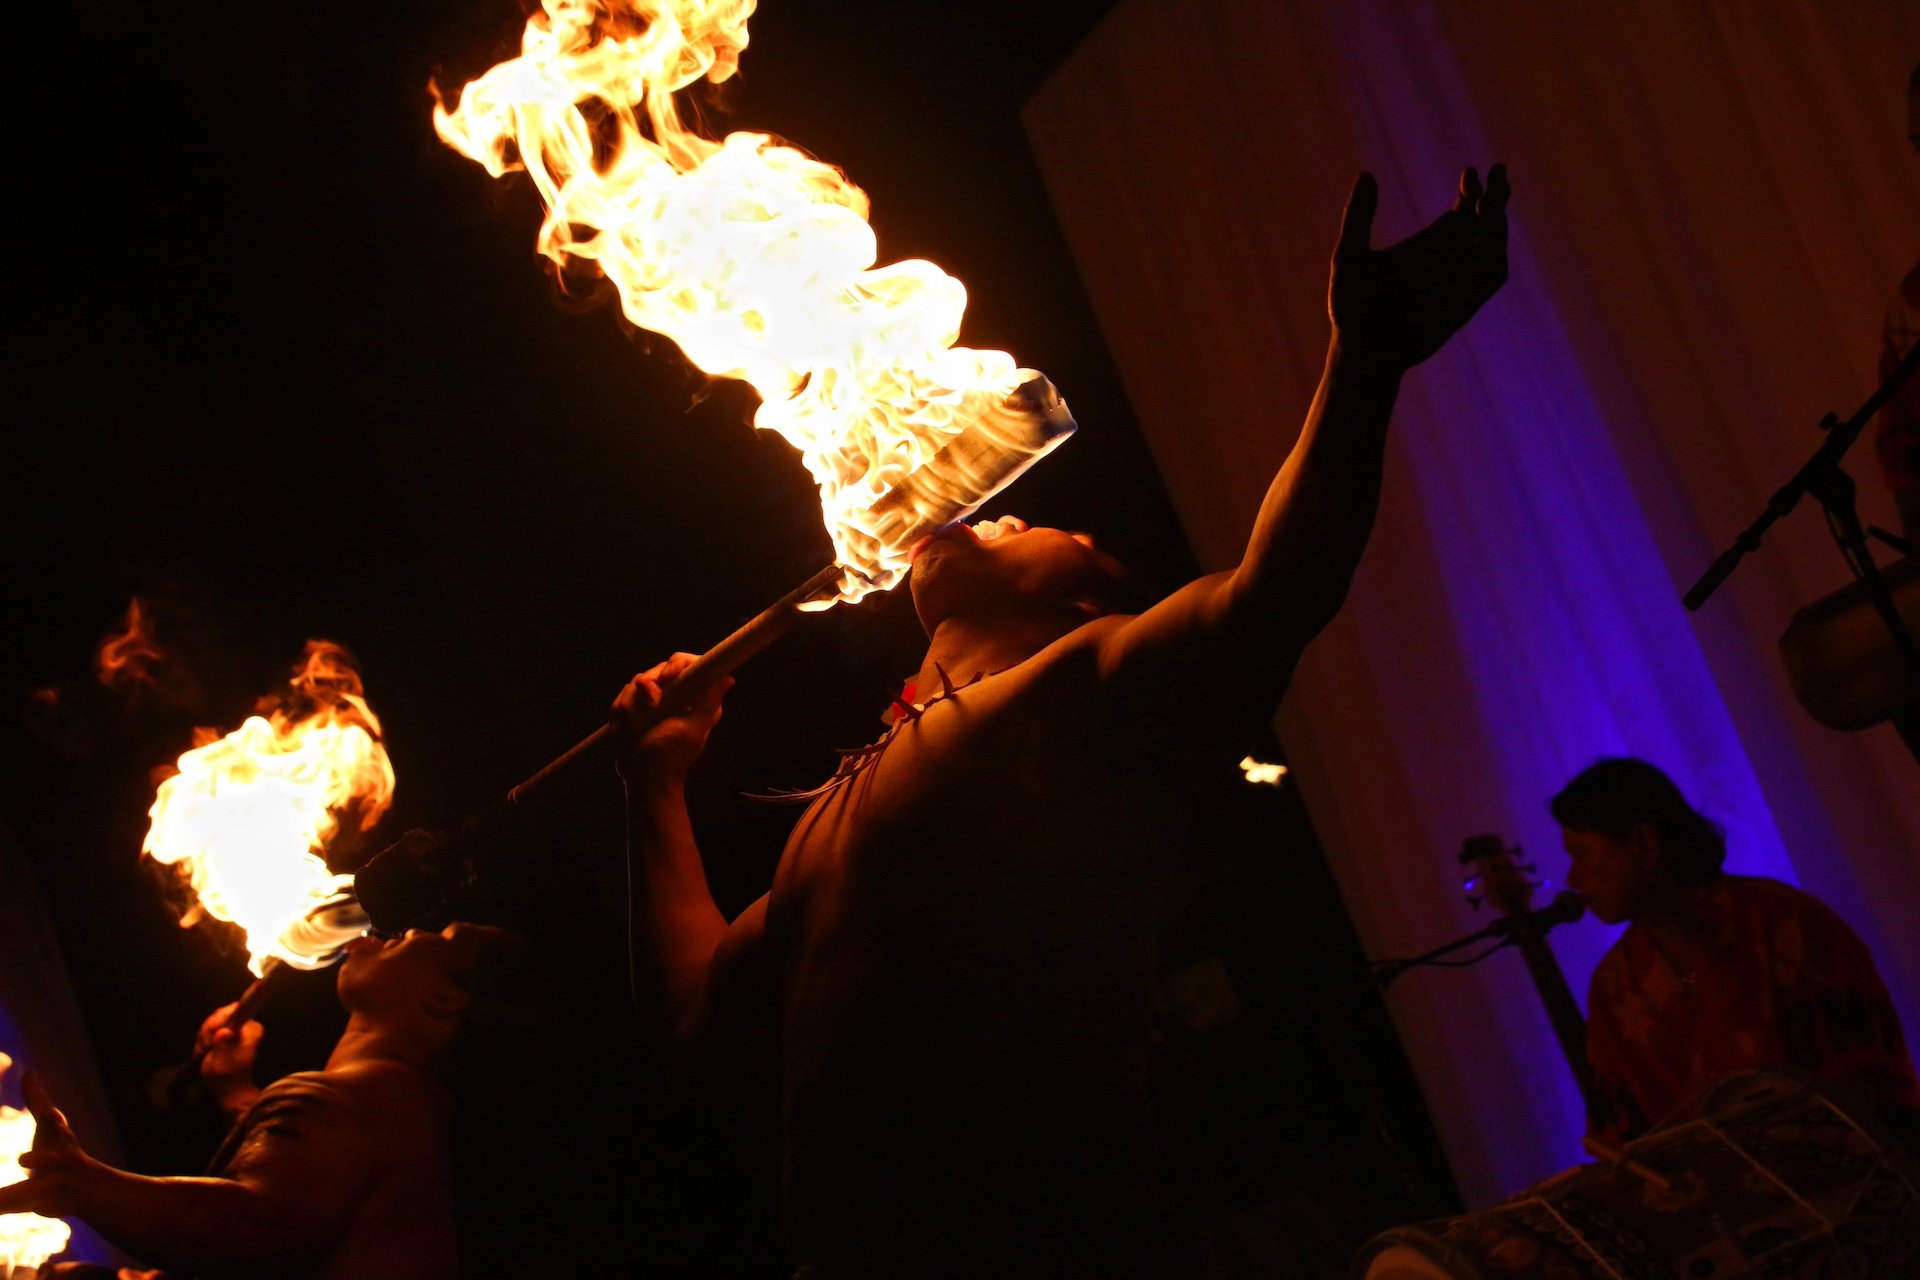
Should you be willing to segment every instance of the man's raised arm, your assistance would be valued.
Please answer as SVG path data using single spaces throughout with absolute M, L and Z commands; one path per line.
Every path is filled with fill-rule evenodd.
M 621 732 L 620 770 L 627 790 L 630 976 L 635 1007 L 644 1024 L 665 1042 L 701 1019 L 709 978 L 718 955 L 750 945 L 763 911 L 757 903 L 731 928 L 712 898 L 685 801 L 685 777 L 721 714 L 721 699 L 733 681 L 723 680 L 690 709 L 660 716 L 662 692 L 694 659 L 683 652 L 635 677 L 615 700 L 610 720 Z
M 1509 190 L 1504 166 L 1494 165 L 1484 190 L 1475 169 L 1464 170 L 1454 206 L 1425 229 L 1386 249 L 1373 249 L 1369 238 L 1378 195 L 1373 175 L 1360 173 L 1350 195 L 1332 262 L 1328 299 L 1332 333 L 1323 375 L 1298 440 L 1266 495 L 1239 567 L 1199 579 L 1103 638 L 1101 648 L 1102 677 L 1128 689 L 1172 686 L 1167 677 L 1205 656 L 1235 662 L 1235 685 L 1263 716 L 1272 712 L 1304 647 L 1339 610 L 1372 528 L 1379 499 L 1387 425 L 1403 373 L 1437 351 L 1506 280 L 1506 208 Z

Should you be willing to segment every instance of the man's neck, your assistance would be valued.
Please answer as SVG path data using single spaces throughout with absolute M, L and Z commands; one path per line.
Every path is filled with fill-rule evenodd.
M 921 700 L 942 690 L 941 669 L 957 688 L 979 675 L 1007 670 L 1030 658 L 1083 623 L 1078 616 L 1003 616 L 985 620 L 960 615 L 940 621 L 933 634 L 916 681 L 917 695 Z
M 329 1071 L 351 1066 L 382 1062 L 406 1066 L 425 1072 L 432 1070 L 436 1054 L 434 1047 L 418 1034 L 409 1034 L 405 1029 L 379 1024 L 356 1012 L 350 1016 L 348 1024 L 329 1057 L 326 1066 Z

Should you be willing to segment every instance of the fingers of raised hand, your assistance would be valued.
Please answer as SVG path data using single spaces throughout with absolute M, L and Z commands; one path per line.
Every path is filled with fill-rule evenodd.
M 1459 181 L 1458 192 L 1454 206 L 1455 212 L 1467 212 L 1475 209 L 1483 194 L 1483 187 L 1476 168 L 1471 166 L 1463 168 Z
M 1372 223 L 1378 205 L 1378 186 L 1373 174 L 1363 170 L 1356 176 L 1344 212 L 1335 255 L 1342 257 L 1363 253 L 1369 249 Z

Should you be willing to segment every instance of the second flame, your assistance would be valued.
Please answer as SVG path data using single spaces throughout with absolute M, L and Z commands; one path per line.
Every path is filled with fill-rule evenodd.
M 177 865 L 204 913 L 239 926 L 245 935 L 251 970 L 258 976 L 270 957 L 307 969 L 326 962 L 339 942 L 302 925 L 312 911 L 352 888 L 353 878 L 327 869 L 324 853 L 340 833 L 369 831 L 391 804 L 396 779 L 358 675 L 339 645 L 313 640 L 285 698 L 264 714 L 252 716 L 230 734 L 205 741 L 179 758 L 178 772 L 159 786 L 143 851 L 160 863 Z

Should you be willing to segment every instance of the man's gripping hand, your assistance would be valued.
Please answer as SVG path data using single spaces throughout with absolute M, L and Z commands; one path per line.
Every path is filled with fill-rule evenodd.
M 694 760 L 699 756 L 722 712 L 721 701 L 734 682 L 730 676 L 716 681 L 689 705 L 662 712 L 663 692 L 693 663 L 697 655 L 676 652 L 670 659 L 636 675 L 615 699 L 609 718 L 619 742 L 618 769 L 629 782 L 651 779 L 677 783 L 683 781 Z
M 49 1217 L 86 1216 L 93 1194 L 111 1174 L 108 1167 L 89 1157 L 73 1134 L 63 1113 L 55 1106 L 35 1074 L 28 1071 L 22 1082 L 24 1098 L 36 1125 L 33 1148 L 19 1156 L 19 1165 L 28 1173 L 26 1179 L 0 1188 L 0 1214 L 30 1212 Z
M 1497 291 L 1507 277 L 1507 204 L 1510 192 L 1504 165 L 1492 166 L 1484 190 L 1475 168 L 1463 170 L 1454 206 L 1426 228 L 1384 250 L 1371 248 L 1370 236 L 1379 190 L 1372 174 L 1363 171 L 1354 183 L 1333 257 L 1328 310 L 1343 350 L 1403 371 L 1427 359 Z
M 260 1093 L 252 1076 L 257 1047 L 263 1032 L 262 1023 L 247 1019 L 237 1029 L 229 1024 L 237 1005 L 236 1001 L 222 1007 L 205 1018 L 197 1036 L 196 1051 L 200 1056 L 200 1075 L 207 1092 L 227 1115 L 236 1116 L 250 1106 Z

